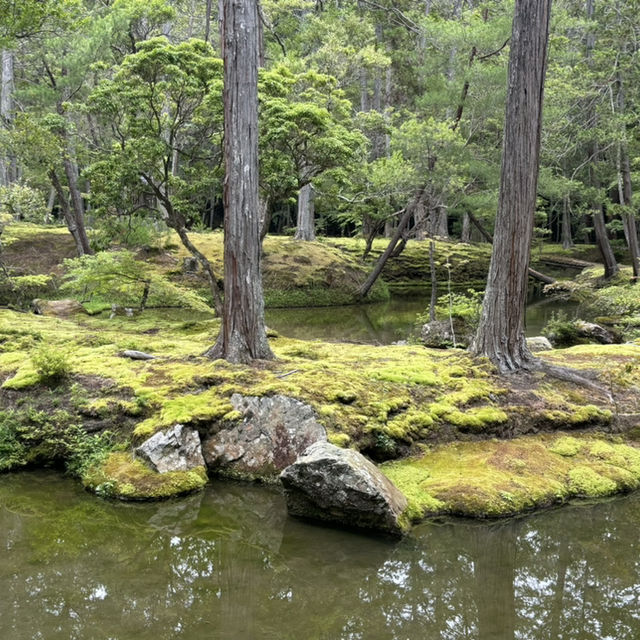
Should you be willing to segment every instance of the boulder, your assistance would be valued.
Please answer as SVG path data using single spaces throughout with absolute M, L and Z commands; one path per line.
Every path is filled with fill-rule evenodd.
M 126 350 L 121 353 L 122 357 L 123 357 L 135 360 L 148 360 L 155 359 L 156 356 L 140 351 L 134 350 Z
M 55 300 L 34 299 L 32 305 L 34 313 L 45 316 L 60 317 L 68 317 L 80 313 L 86 313 L 81 304 L 76 300 L 71 299 Z
M 434 348 L 447 348 L 455 346 L 463 348 L 467 348 L 470 344 L 473 338 L 473 331 L 465 322 L 458 318 L 453 318 L 453 332 L 450 320 L 437 320 L 424 324 L 421 329 L 421 336 L 423 344 L 427 347 Z
M 310 406 L 290 397 L 279 395 L 271 397 L 254 397 L 235 394 L 231 398 L 231 405 L 244 416 L 242 422 L 228 429 L 224 429 L 205 439 L 203 445 L 204 458 L 210 468 L 227 475 L 254 478 L 277 477 L 278 473 L 294 462 L 305 449 L 315 442 L 326 441 L 326 430 L 317 420 L 315 413 Z
M 614 332 L 598 324 L 584 321 L 582 320 L 577 320 L 573 323 L 577 330 L 579 336 L 593 342 L 601 344 L 617 344 L 621 342 L 621 337 Z
M 280 476 L 285 492 L 289 514 L 295 516 L 341 524 L 346 526 L 378 531 L 396 535 L 404 534 L 408 525 L 404 515 L 407 508 L 407 499 L 378 469 L 375 465 L 355 450 L 339 448 L 326 442 L 320 442 L 310 446 L 295 463 L 285 469 Z
M 529 349 L 532 353 L 549 350 L 553 349 L 551 342 L 547 338 L 543 336 L 532 337 L 526 338 L 526 342 Z
M 135 449 L 136 455 L 145 461 L 151 468 L 159 473 L 165 473 L 173 471 L 185 471 L 206 465 L 202 452 L 199 434 L 196 430 L 177 424 L 169 429 L 156 433 Z

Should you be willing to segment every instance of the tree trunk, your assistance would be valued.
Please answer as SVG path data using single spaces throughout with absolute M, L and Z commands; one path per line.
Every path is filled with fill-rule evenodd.
M 464 243 L 470 243 L 472 239 L 471 231 L 472 231 L 470 220 L 468 213 L 464 212 L 462 218 L 461 241 Z
M 212 0 L 206 0 L 205 18 L 205 22 L 204 41 L 209 43 L 210 33 L 211 22 L 212 8 Z
M 573 247 L 574 245 L 571 228 L 571 217 L 569 205 L 569 199 L 566 195 L 563 200 L 562 223 L 562 246 L 565 250 Z
M 428 234 L 427 226 L 428 220 L 423 200 L 417 200 L 414 210 L 415 237 L 417 241 L 424 241 Z
M 81 234 L 78 229 L 76 220 L 70 207 L 68 199 L 58 175 L 55 170 L 50 170 L 49 175 L 52 185 L 56 192 L 59 204 L 61 210 L 68 229 L 72 236 L 76 246 L 76 250 L 79 256 L 85 255 L 84 245 Z
M 2 50 L 1 59 L 2 66 L 1 71 L 0 100 L 0 126 L 5 129 L 9 130 L 12 124 L 14 107 L 13 103 L 14 81 L 14 64 L 13 52 L 6 50 Z M 8 155 L 0 154 L 0 186 L 7 186 L 13 183 L 17 180 L 17 170 L 15 158 Z
M 534 220 L 538 173 L 542 108 L 551 0 L 517 0 L 513 23 L 508 78 L 508 86 L 502 157 L 500 189 L 492 256 L 479 326 L 472 348 L 474 354 L 487 356 L 502 372 L 511 372 L 530 367 L 535 361 L 526 344 L 524 329 L 524 318 L 527 293 L 527 277 Z
M 298 207 L 297 228 L 295 236 L 295 240 L 310 241 L 315 241 L 316 237 L 315 233 L 314 216 L 314 191 L 312 185 L 309 183 L 300 188 L 298 196 Z
M 439 205 L 435 210 L 434 231 L 434 235 L 439 237 L 449 239 L 448 226 L 448 215 L 446 207 Z
M 78 170 L 77 166 L 67 154 L 63 162 L 64 169 L 68 184 L 71 203 L 71 208 L 77 229 L 78 238 L 82 246 L 82 254 L 92 255 L 93 251 L 90 246 L 85 227 L 84 216 L 84 205 L 81 193 L 78 186 Z
M 221 330 L 216 343 L 205 355 L 214 358 L 222 358 L 235 363 L 245 363 L 257 359 L 273 359 L 267 339 L 264 321 L 264 305 L 261 274 L 260 239 L 260 223 L 258 207 L 258 109 L 257 86 L 259 37 L 257 0 L 222 0 L 222 35 L 224 71 L 224 151 L 226 172 L 223 191 L 225 215 L 224 222 L 224 304 Z
M 416 205 L 424 198 L 424 190 L 420 190 L 415 196 L 413 200 L 409 203 L 400 219 L 393 235 L 387 247 L 383 253 L 379 258 L 367 279 L 358 292 L 358 297 L 362 298 L 366 297 L 371 288 L 381 273 L 388 259 L 397 254 L 398 246 L 403 247 L 402 237 L 414 213 Z
M 592 216 L 597 245 L 601 255 L 604 266 L 604 276 L 606 280 L 610 279 L 620 271 L 612 249 L 606 227 L 604 213 L 604 208 L 601 201 L 593 203 L 593 212 Z M 595 44 L 595 32 L 592 28 L 588 34 L 586 40 L 586 57 L 588 65 L 591 67 L 592 55 Z M 600 190 L 601 185 L 592 163 L 589 168 L 590 183 L 596 190 Z M 594 18 L 595 6 L 595 0 L 587 0 L 586 7 L 587 18 L 590 22 Z M 592 150 L 593 163 L 597 162 L 599 154 L 599 144 L 595 140 L 592 145 Z M 590 130 L 596 129 L 598 117 L 593 109 L 588 120 L 591 124 Z
M 626 211 L 621 214 L 625 236 L 629 250 L 633 273 L 633 280 L 637 283 L 640 276 L 640 252 L 638 242 L 638 236 L 636 222 L 633 212 Z M 632 208 L 632 189 L 630 165 L 628 153 L 626 147 L 620 146 L 619 151 L 620 155 L 620 159 L 619 163 L 620 203 L 628 209 Z

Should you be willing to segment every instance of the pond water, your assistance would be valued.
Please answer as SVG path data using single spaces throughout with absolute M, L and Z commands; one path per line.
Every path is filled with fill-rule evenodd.
M 136 504 L 112 503 L 84 493 L 74 481 L 49 471 L 0 476 L 0 538 L 3 549 L 0 567 L 0 637 L 10 639 L 72 639 L 361 640 L 569 640 L 636 640 L 640 635 L 640 542 L 640 495 L 636 494 L 599 504 L 572 506 L 509 522 L 481 524 L 458 521 L 421 525 L 401 543 L 310 525 L 287 517 L 282 495 L 274 488 L 215 482 L 202 493 L 176 501 Z
M 266 324 L 286 337 L 301 339 L 315 339 L 331 341 L 349 341 L 376 344 L 388 344 L 400 340 L 406 340 L 416 329 L 416 318 L 418 314 L 424 314 L 429 306 L 429 296 L 394 296 L 388 301 L 374 304 L 331 307 L 274 309 L 266 309 Z M 563 310 L 569 317 L 576 311 L 577 305 L 571 302 L 545 299 L 532 294 L 527 308 L 526 319 L 526 336 L 538 336 L 545 325 L 551 318 L 552 314 Z

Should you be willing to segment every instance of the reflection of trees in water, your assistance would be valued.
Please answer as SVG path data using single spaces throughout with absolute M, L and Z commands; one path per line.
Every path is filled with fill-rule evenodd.
M 277 491 L 245 485 L 224 485 L 185 500 L 151 505 L 126 505 L 103 502 L 74 490 L 68 481 L 17 476 L 0 479 L 0 538 L 5 551 L 0 568 L 0 637 L 66 638 L 106 637 L 162 640 L 166 638 L 266 639 L 461 640 L 542 640 L 597 639 L 636 640 L 640 629 L 640 575 L 637 534 L 640 517 L 640 497 L 589 507 L 569 508 L 526 519 L 488 525 L 462 523 L 420 526 L 413 537 L 399 543 L 317 527 L 286 518 L 283 498 Z

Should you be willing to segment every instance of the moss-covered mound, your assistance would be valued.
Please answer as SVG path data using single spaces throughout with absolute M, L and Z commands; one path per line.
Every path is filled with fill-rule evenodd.
M 573 436 L 565 434 L 546 434 L 505 441 L 459 442 L 433 447 L 420 456 L 384 465 L 383 471 L 409 499 L 411 516 L 417 521 L 429 515 L 447 514 L 481 518 L 509 516 L 577 498 L 598 498 L 638 488 L 640 484 L 640 450 L 619 440 L 597 434 Z
M 146 312 L 136 318 L 78 315 L 63 319 L 0 310 L 0 409 L 5 417 L 0 434 L 0 470 L 36 464 L 62 464 L 95 491 L 126 498 L 159 497 L 195 489 L 204 481 L 193 476 L 150 480 L 152 473 L 123 453 L 158 430 L 179 422 L 197 428 L 203 437 L 242 418 L 229 403 L 232 393 L 257 396 L 285 394 L 312 405 L 334 444 L 353 447 L 379 461 L 416 455 L 424 445 L 461 439 L 481 448 L 488 437 L 510 437 L 534 431 L 614 426 L 629 428 L 639 425 L 640 346 L 635 345 L 583 346 L 548 354 L 555 363 L 604 370 L 602 393 L 537 375 L 500 379 L 487 363 L 458 350 L 432 350 L 417 346 L 370 346 L 297 341 L 281 337 L 270 338 L 277 360 L 244 366 L 209 360 L 199 356 L 214 339 L 220 323 L 209 315 L 182 311 Z M 158 356 L 152 360 L 131 360 L 121 356 L 129 348 Z

